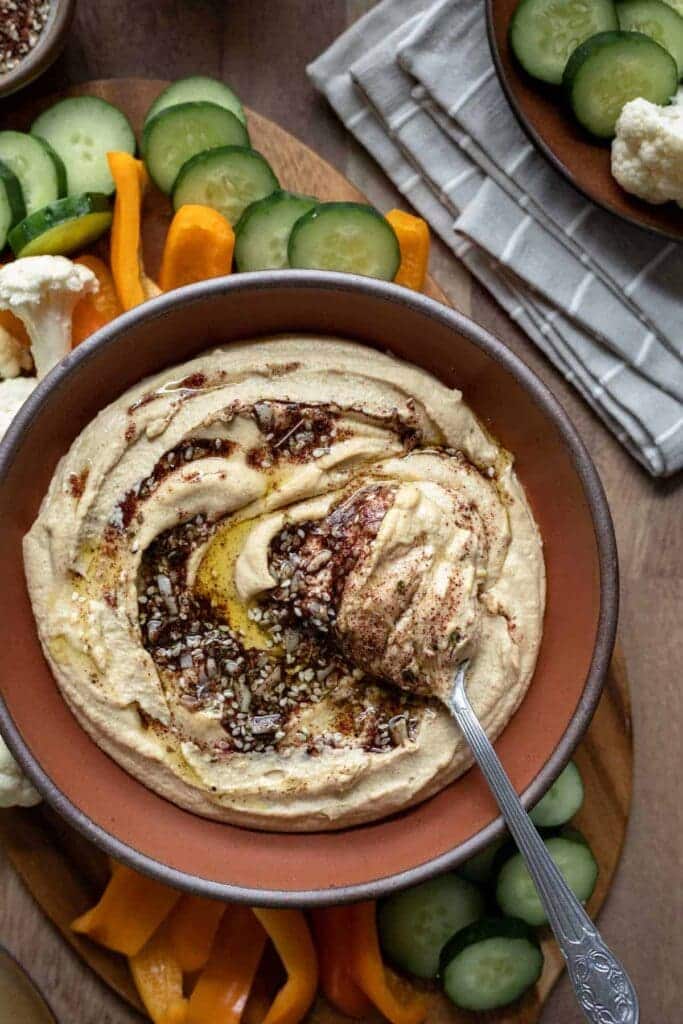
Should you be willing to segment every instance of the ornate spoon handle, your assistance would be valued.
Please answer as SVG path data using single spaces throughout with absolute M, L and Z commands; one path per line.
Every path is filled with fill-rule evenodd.
M 556 867 L 538 833 L 524 809 L 483 729 L 471 708 L 464 687 L 465 665 L 459 668 L 451 698 L 450 709 L 470 746 L 471 750 L 499 805 L 511 833 L 527 864 L 563 956 L 579 1003 L 587 1020 L 595 1024 L 639 1024 L 638 999 L 632 983 L 621 963 L 608 948 L 594 925 Z

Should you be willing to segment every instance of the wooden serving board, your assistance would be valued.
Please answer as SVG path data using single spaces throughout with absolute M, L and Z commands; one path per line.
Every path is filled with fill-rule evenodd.
M 109 987 L 135 1009 L 142 1009 L 124 959 L 71 932 L 69 923 L 99 897 L 108 876 L 106 857 L 43 804 L 37 808 L 0 810 L 0 843 L 29 891 L 69 944 Z M 629 688 L 624 664 L 618 654 L 614 657 L 597 712 L 575 756 L 585 783 L 586 801 L 575 822 L 589 841 L 600 866 L 598 884 L 587 909 L 595 917 L 606 897 L 617 867 L 625 835 L 631 799 L 633 762 Z M 364 200 L 362 194 L 342 175 L 310 149 L 270 121 L 249 110 L 248 117 L 252 144 L 269 160 L 284 188 L 316 195 L 322 199 Z M 536 988 L 509 1010 L 483 1015 L 461 1013 L 436 992 L 430 996 L 431 1008 L 428 1024 L 487 1021 L 491 1024 L 535 1024 L 539 1019 L 544 1003 L 563 970 L 563 961 L 550 934 L 543 936 L 545 968 Z M 147 109 L 166 82 L 141 79 L 93 81 L 64 95 L 95 94 L 117 105 L 127 113 L 138 131 Z M 144 218 L 144 251 L 147 273 L 155 277 L 171 212 L 167 198 L 153 190 L 147 199 Z M 58 97 L 16 110 L 4 126 L 25 130 L 38 111 Z M 349 1020 L 330 1008 L 321 997 L 309 1017 L 314 1024 L 343 1024 Z M 445 295 L 431 277 L 424 290 L 433 298 L 445 302 Z

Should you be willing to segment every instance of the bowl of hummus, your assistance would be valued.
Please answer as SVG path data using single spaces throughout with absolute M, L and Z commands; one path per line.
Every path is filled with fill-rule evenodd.
M 451 866 L 485 844 L 500 827 L 493 804 L 456 727 L 437 698 L 467 658 L 469 698 L 528 806 L 553 782 L 591 719 L 611 653 L 616 617 L 616 559 L 609 515 L 595 469 L 560 407 L 528 369 L 496 340 L 455 312 L 393 286 L 339 275 L 280 272 L 216 281 L 180 290 L 125 315 L 67 358 L 31 397 L 3 444 L 0 471 L 2 533 L 2 731 L 32 780 L 65 817 L 116 857 L 193 892 L 254 902 L 307 904 L 378 894 Z

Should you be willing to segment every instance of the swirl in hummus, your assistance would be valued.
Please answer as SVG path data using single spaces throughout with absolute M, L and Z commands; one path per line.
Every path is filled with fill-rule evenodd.
M 378 818 L 429 796 L 467 768 L 471 759 L 458 729 L 434 696 L 447 690 L 458 662 L 469 657 L 468 690 L 474 709 L 492 738 L 501 731 L 520 703 L 531 678 L 541 637 L 545 579 L 540 537 L 509 455 L 491 438 L 459 395 L 420 369 L 358 345 L 331 338 L 285 337 L 224 347 L 141 383 L 108 407 L 84 429 L 60 464 L 24 546 L 28 586 L 44 651 L 66 700 L 85 729 L 108 754 L 155 791 L 198 814 L 258 828 L 302 831 L 335 828 Z

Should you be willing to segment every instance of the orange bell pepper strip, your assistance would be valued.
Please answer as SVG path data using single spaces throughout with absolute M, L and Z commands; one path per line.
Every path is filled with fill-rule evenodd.
M 141 252 L 141 211 L 143 196 L 149 180 L 143 162 L 124 152 L 109 152 L 107 156 L 109 167 L 116 186 L 116 194 L 110 241 L 110 262 L 117 293 L 124 310 L 128 310 L 145 301 L 144 274 Z
M 175 214 L 167 234 L 161 266 L 159 281 L 162 291 L 167 291 L 192 283 L 229 274 L 231 270 L 235 240 L 233 229 L 225 217 L 215 210 L 206 206 L 189 204 L 181 207 Z
M 144 1005 L 154 1024 L 186 1024 L 188 1003 L 183 994 L 183 977 L 181 968 L 174 955 L 166 925 L 162 925 L 137 954 L 129 958 L 129 963 L 134 982 Z
M 306 920 L 302 912 L 297 910 L 254 908 L 253 912 L 271 939 L 287 973 L 287 980 L 276 996 L 262 1024 L 298 1024 L 314 1002 L 318 981 L 318 966 L 315 948 Z
M 73 261 L 92 271 L 98 280 L 99 287 L 97 292 L 89 293 L 79 300 L 73 311 L 72 320 L 72 348 L 74 348 L 97 330 L 121 314 L 123 310 L 119 301 L 111 272 L 105 263 L 96 256 L 84 255 Z
M 423 289 L 427 271 L 430 243 L 429 227 L 423 219 L 394 208 L 386 214 L 386 219 L 391 225 L 398 239 L 401 256 L 401 263 L 394 278 L 394 282 L 419 292 Z
M 114 951 L 130 956 L 138 954 L 168 915 L 180 897 L 180 893 L 161 883 L 142 875 L 123 865 L 118 865 L 98 903 L 74 921 L 71 926 L 75 932 L 86 935 L 94 941 Z
M 330 1004 L 348 1016 L 356 1018 L 366 1017 L 371 1011 L 373 1005 L 351 976 L 352 962 L 349 938 L 352 931 L 352 908 L 345 906 L 334 906 L 313 910 L 311 915 L 319 962 L 321 990 Z
M 176 957 L 183 971 L 189 973 L 201 970 L 207 963 L 218 927 L 225 910 L 225 904 L 215 900 L 185 894 L 177 903 L 167 922 L 170 941 Z
M 194 988 L 189 1003 L 186 1024 L 239 1024 L 266 944 L 267 936 L 262 926 L 248 907 L 233 906 L 226 909 L 212 946 L 209 959 Z
M 428 1008 L 425 1000 L 418 996 L 414 996 L 407 1002 L 401 1002 L 389 987 L 380 949 L 376 921 L 376 909 L 374 901 L 368 901 L 351 906 L 352 929 L 348 939 L 352 953 L 352 976 L 355 982 L 374 1004 L 377 1009 L 393 1024 L 420 1024 L 425 1019 Z

